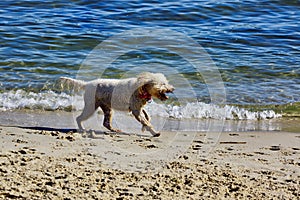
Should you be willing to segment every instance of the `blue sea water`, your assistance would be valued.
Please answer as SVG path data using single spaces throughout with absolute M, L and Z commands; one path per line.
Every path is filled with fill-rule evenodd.
M 58 94 L 55 85 L 58 78 L 62 76 L 76 77 L 83 62 L 94 48 L 99 44 L 117 34 L 136 29 L 151 28 L 156 30 L 167 29 L 185 35 L 198 43 L 208 54 L 220 73 L 225 88 L 227 104 L 253 105 L 262 104 L 282 104 L 300 102 L 300 2 L 291 0 L 235 1 L 189 1 L 185 0 L 175 1 L 135 1 L 57 0 L 21 0 L 17 1 L 5 0 L 0 2 L 0 82 L 2 107 L 13 109 L 28 105 L 28 99 L 35 99 L 32 102 L 43 106 L 44 98 L 62 102 L 66 99 Z M 151 48 L 132 51 L 121 56 L 105 70 L 104 77 L 119 78 L 136 66 L 146 66 L 144 71 L 151 70 L 148 64 L 158 64 L 154 71 L 159 71 L 159 66 L 176 66 L 176 71 L 189 82 L 198 101 L 210 103 L 210 93 L 205 82 L 194 67 L 175 53 L 160 49 Z M 178 41 L 178 47 L 186 48 L 184 42 Z M 186 88 L 176 88 L 182 91 Z M 21 100 L 27 98 L 27 103 Z

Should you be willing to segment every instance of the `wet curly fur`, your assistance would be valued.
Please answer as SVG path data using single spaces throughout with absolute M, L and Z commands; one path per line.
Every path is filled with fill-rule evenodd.
M 150 99 L 154 97 L 164 101 L 168 99 L 166 93 L 173 92 L 174 88 L 173 86 L 169 84 L 165 76 L 160 73 L 155 73 L 146 72 L 139 74 L 136 78 L 120 79 L 99 79 L 87 82 L 64 77 L 60 77 L 61 84 L 71 86 L 78 90 L 83 89 L 85 90 L 84 99 L 85 106 L 81 114 L 76 119 L 79 129 L 84 130 L 82 122 L 88 119 L 97 109 L 99 107 L 103 110 L 104 116 L 103 126 L 114 132 L 119 132 L 121 131 L 112 127 L 112 117 L 113 109 L 132 112 L 137 121 L 138 121 L 143 125 L 142 130 L 146 130 L 156 137 L 160 135 L 153 127 L 150 122 L 150 118 L 144 108 L 143 108 Z

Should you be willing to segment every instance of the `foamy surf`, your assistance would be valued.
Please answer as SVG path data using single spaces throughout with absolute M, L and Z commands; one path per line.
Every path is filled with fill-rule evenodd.
M 150 114 L 151 116 L 155 116 L 178 119 L 217 119 L 240 120 L 260 120 L 278 118 L 282 117 L 282 115 L 274 112 L 273 110 L 255 111 L 250 111 L 246 109 L 227 105 L 223 106 L 203 103 L 201 102 L 190 102 L 183 105 L 169 105 L 153 102 L 146 105 L 146 109 Z M 15 91 L 8 91 L 0 93 L 0 110 L 3 111 L 20 109 L 24 109 L 57 110 L 63 110 L 68 111 L 72 110 L 79 111 L 83 109 L 83 98 L 80 96 L 73 96 L 64 92 L 58 93 L 50 90 L 37 93 L 23 90 L 17 90 Z
M 256 120 L 278 118 L 282 117 L 282 115 L 276 113 L 272 110 L 268 110 L 253 112 L 245 109 L 227 105 L 223 106 L 208 104 L 200 102 L 196 102 L 188 103 L 183 106 L 179 106 L 175 105 L 175 106 L 170 105 L 164 106 L 166 105 L 157 104 L 153 102 L 153 103 L 147 105 L 146 109 L 153 115 L 157 115 L 163 117 L 168 117 L 178 119 L 216 119 L 239 120 Z
M 48 91 L 37 93 L 33 92 L 29 92 L 22 90 L 17 90 L 15 91 L 9 91 L 1 93 L 0 94 L 0 110 L 4 111 L 8 110 L 23 109 L 32 109 L 55 110 L 63 110 L 69 108 L 72 104 L 72 97 L 69 95 L 65 93 L 57 93 L 53 91 Z

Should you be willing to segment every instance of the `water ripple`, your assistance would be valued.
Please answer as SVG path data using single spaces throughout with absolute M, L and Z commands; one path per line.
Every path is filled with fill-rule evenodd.
M 273 0 L 253 1 L 189 1 L 185 0 L 177 1 L 140 1 L 134 0 L 125 2 L 119 1 L 93 1 L 77 0 L 71 1 L 61 0 L 47 1 L 35 0 L 31 1 L 22 0 L 18 1 L 0 1 L 0 75 L 1 90 L 9 90 L 14 88 L 33 89 L 42 89 L 46 85 L 55 81 L 60 76 L 74 76 L 82 61 L 95 46 L 105 39 L 117 33 L 137 27 L 166 27 L 190 36 L 206 49 L 219 68 L 226 87 L 228 102 L 241 104 L 262 103 L 273 104 L 300 101 L 299 87 L 300 83 L 300 35 L 299 31 L 300 5 L 299 1 L 277 1 Z M 119 71 L 130 70 L 134 65 L 152 62 L 168 64 L 181 67 L 180 71 L 189 79 L 197 92 L 200 100 L 206 101 L 209 97 L 207 90 L 203 90 L 205 83 L 198 79 L 193 69 L 188 64 L 171 53 L 167 53 L 158 49 L 149 51 L 145 49 L 138 52 L 132 52 L 121 57 L 111 69 L 119 69 L 107 73 L 117 78 Z

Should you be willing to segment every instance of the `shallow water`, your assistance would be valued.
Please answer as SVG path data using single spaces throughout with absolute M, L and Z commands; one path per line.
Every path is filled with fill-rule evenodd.
M 253 120 L 237 120 L 203 119 L 174 119 L 156 116 L 152 118 L 152 123 L 156 130 L 163 132 L 173 132 L 181 134 L 188 132 L 218 133 L 225 132 L 263 131 L 279 131 L 299 133 L 300 127 L 299 118 L 287 119 Z M 15 110 L 15 111 L 0 112 L 0 121 L 2 126 L 16 126 L 40 130 L 59 130 L 63 132 L 65 131 L 77 129 L 76 121 L 75 119 L 81 112 L 70 112 L 58 111 L 54 112 L 50 111 Z M 136 121 L 133 116 L 122 112 L 116 112 L 113 118 L 113 126 L 129 134 L 141 134 L 149 136 L 152 135 L 148 132 L 141 132 L 141 124 Z M 86 121 L 84 123 L 86 130 L 107 131 L 102 125 L 103 114 L 99 113 L 94 115 Z
M 299 1 L 215 1 L 129 1 L 125 2 L 115 1 L 86 1 L 82 0 L 70 1 L 61 0 L 51 1 L 32 1 L 23 0 L 19 1 L 0 1 L 0 68 L 1 102 L 9 100 L 5 94 L 9 93 L 13 90 L 20 89 L 27 92 L 26 96 L 30 96 L 29 91 L 34 91 L 37 96 L 43 96 L 44 92 L 58 91 L 54 83 L 61 76 L 75 77 L 82 64 L 91 51 L 97 45 L 115 35 L 138 28 L 170 29 L 191 38 L 204 48 L 213 61 L 221 75 L 225 87 L 227 104 L 253 105 L 262 104 L 286 104 L 300 101 L 300 34 L 299 30 L 300 6 Z M 126 53 L 113 62 L 110 66 L 103 66 L 106 70 L 102 76 L 119 78 L 137 66 L 147 70 L 161 71 L 167 74 L 175 83 L 178 74 L 185 78 L 191 87 L 191 93 L 186 92 L 182 98 L 189 99 L 196 99 L 201 102 L 210 103 L 210 94 L 204 79 L 192 65 L 174 52 L 169 52 L 164 49 L 154 48 L 142 48 Z M 10 101 L 11 106 L 1 108 L 15 109 L 23 106 L 14 107 L 15 101 Z M 178 47 L 189 48 L 185 42 L 178 41 Z M 178 91 L 185 91 L 186 84 L 176 86 Z M 97 78 L 97 72 L 93 70 L 82 73 L 91 74 Z M 132 48 L 130 41 L 124 41 L 127 47 Z M 39 101 L 35 107 L 42 106 Z M 25 106 L 29 102 L 21 102 Z M 113 48 L 121 44 L 114 44 Z

